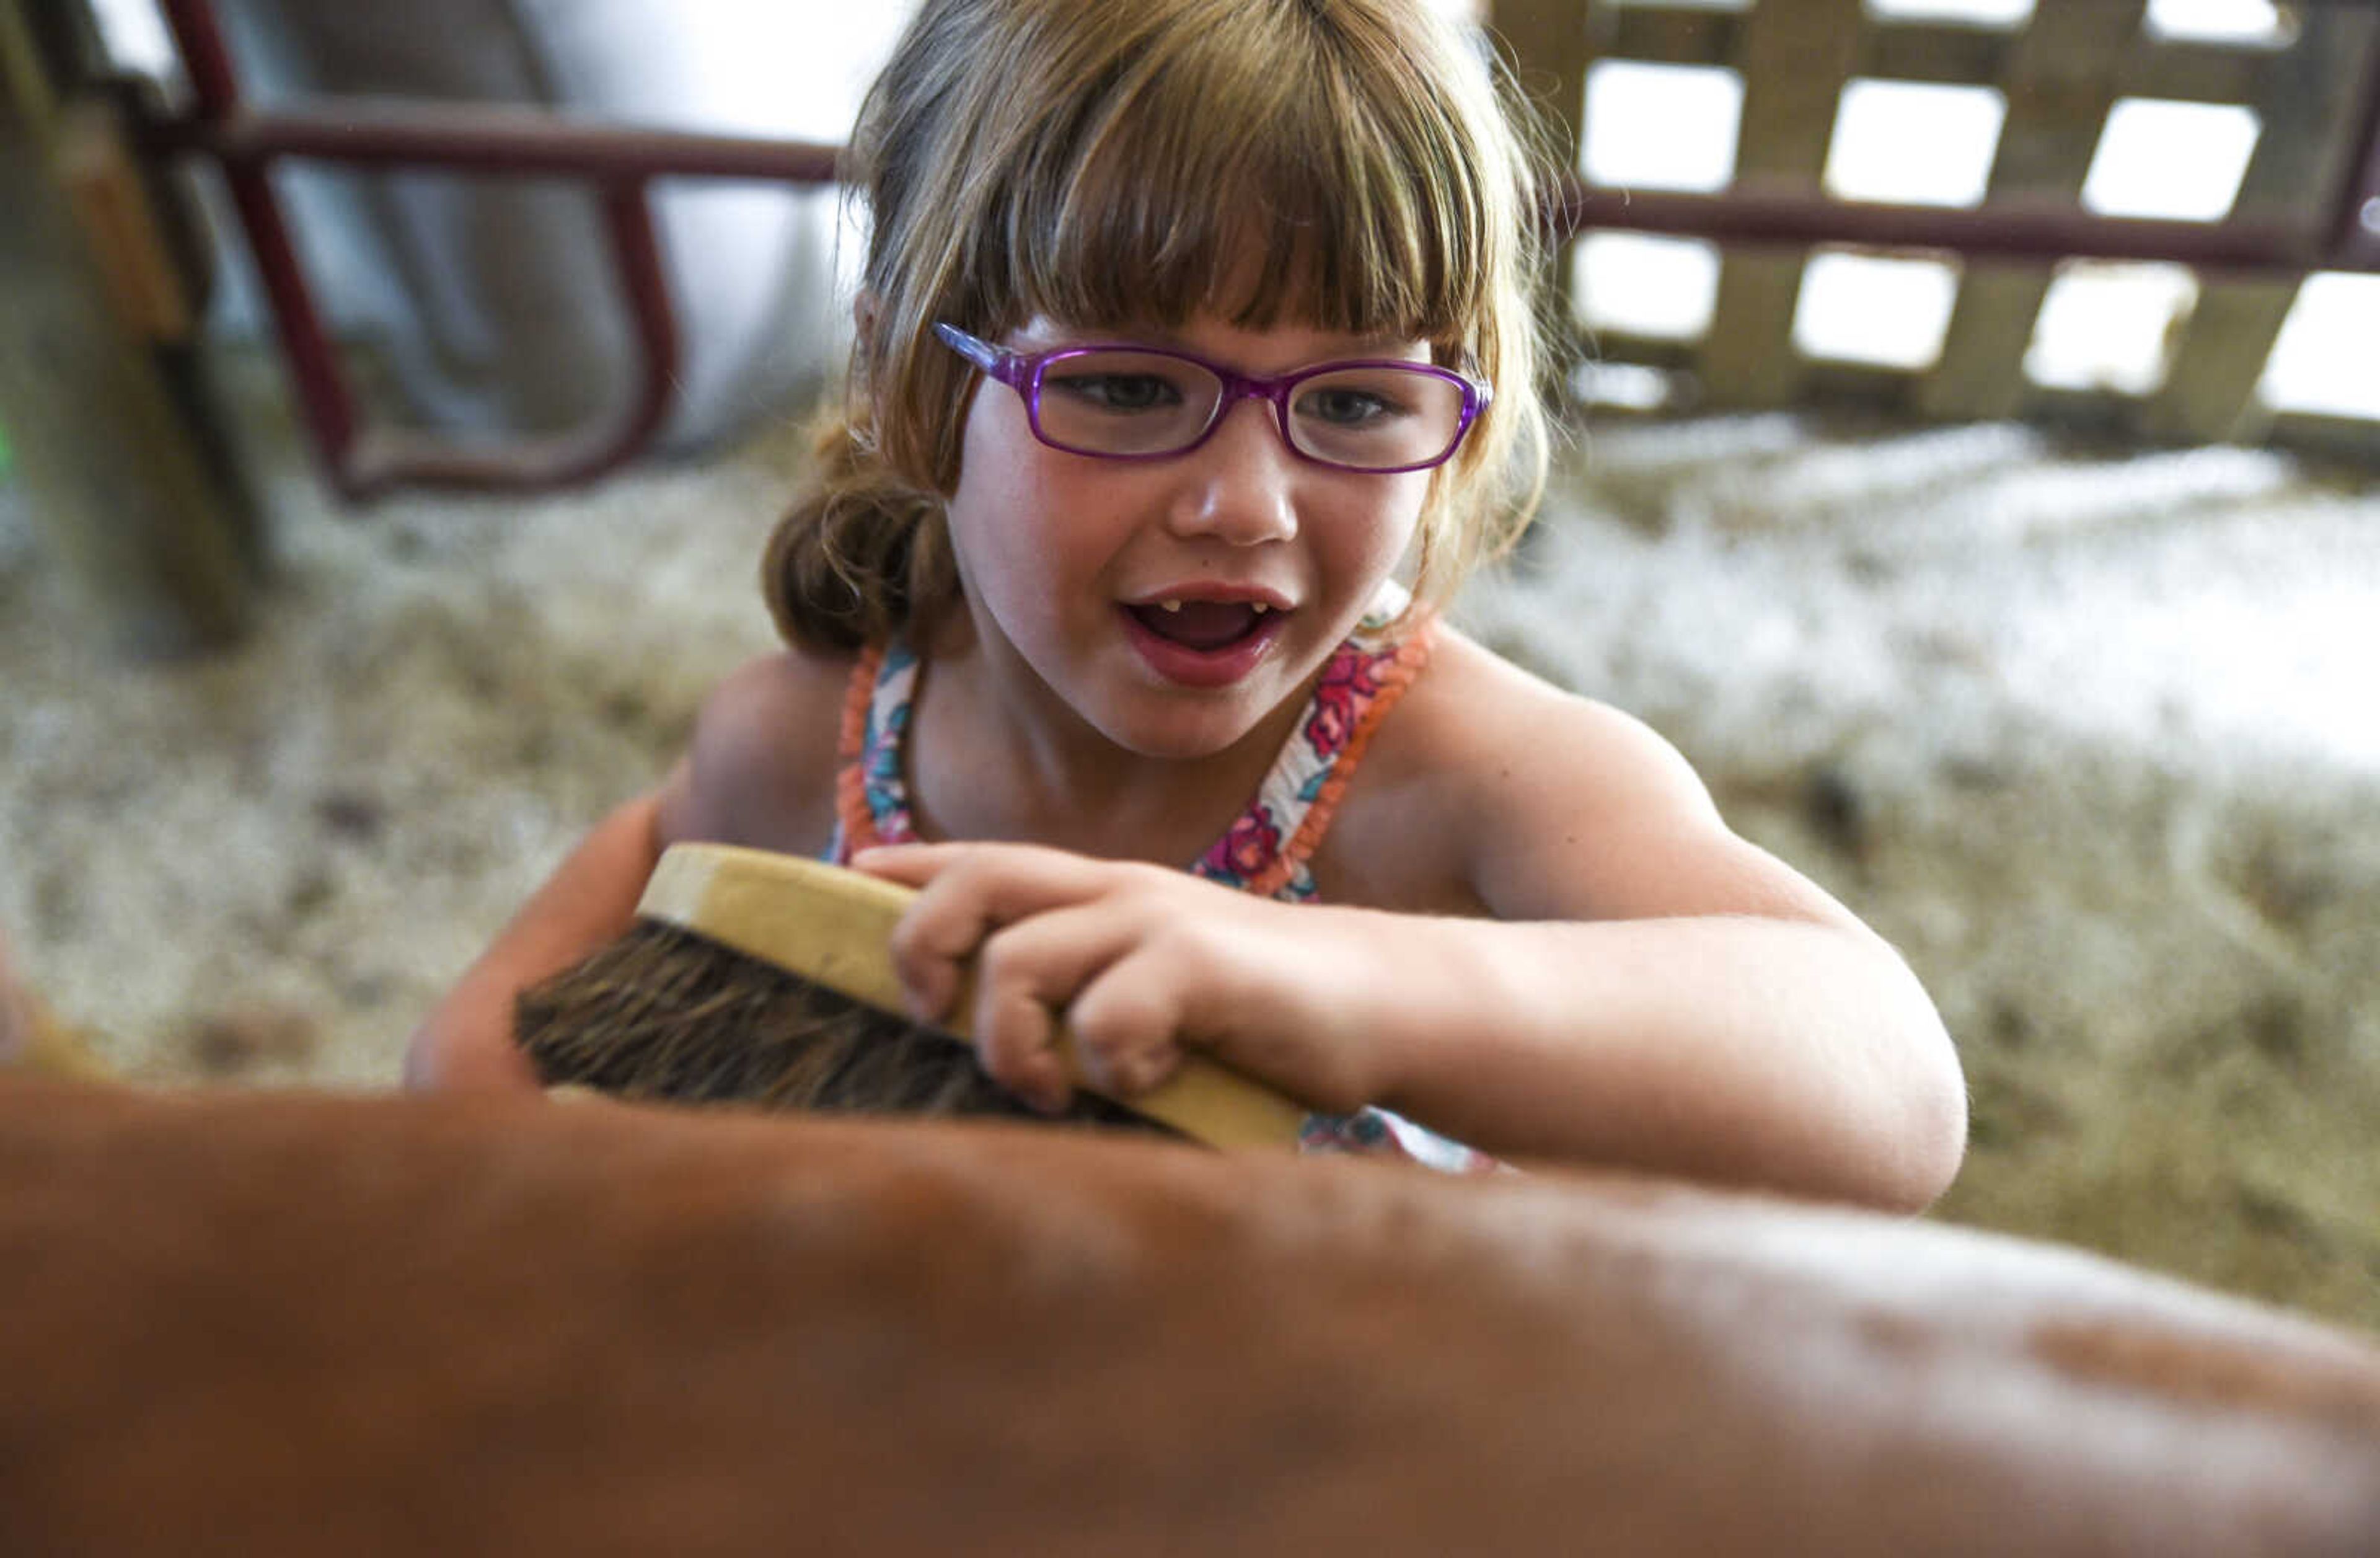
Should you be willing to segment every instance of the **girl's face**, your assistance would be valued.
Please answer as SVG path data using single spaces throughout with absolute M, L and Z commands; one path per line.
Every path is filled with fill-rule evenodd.
M 1077 716 L 1116 745 L 1144 756 L 1186 760 L 1224 750 L 1305 688 L 1324 660 L 1351 630 L 1414 538 L 1431 473 L 1357 474 L 1302 460 L 1283 444 L 1271 407 L 1257 399 L 1233 402 L 1208 440 L 1186 454 L 1141 463 L 1065 453 L 1035 438 L 1020 394 L 985 378 L 969 403 L 959 482 L 948 506 L 951 539 L 976 633 L 995 659 L 1014 658 Z M 1318 363 L 1359 359 L 1429 359 L 1426 343 L 1347 336 L 1294 326 L 1253 331 L 1203 317 L 1174 335 L 1073 330 L 1038 320 L 998 344 L 1022 352 L 1123 340 L 1188 351 L 1246 374 L 1275 375 Z

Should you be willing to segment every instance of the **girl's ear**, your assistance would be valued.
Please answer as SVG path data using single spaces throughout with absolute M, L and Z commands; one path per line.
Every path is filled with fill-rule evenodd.
M 855 327 L 858 337 L 864 341 L 871 338 L 880 315 L 880 298 L 872 288 L 862 286 L 856 293 L 853 305 Z

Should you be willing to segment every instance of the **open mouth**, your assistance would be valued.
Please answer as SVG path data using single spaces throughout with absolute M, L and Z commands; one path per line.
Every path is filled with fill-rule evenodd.
M 1128 607 L 1131 615 L 1152 634 L 1170 642 L 1202 653 L 1225 651 L 1252 638 L 1275 616 L 1263 605 L 1250 602 L 1181 601 Z

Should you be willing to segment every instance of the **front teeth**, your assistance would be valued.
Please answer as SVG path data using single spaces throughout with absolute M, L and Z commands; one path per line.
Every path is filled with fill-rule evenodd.
M 1257 615 L 1263 615 L 1270 609 L 1266 603 L 1252 603 L 1253 613 Z
M 1184 603 L 1179 599 L 1165 599 L 1159 603 L 1160 608 L 1170 614 L 1178 614 L 1183 608 Z M 1259 602 L 1251 603 L 1252 610 L 1255 615 L 1261 615 L 1265 614 L 1270 609 L 1268 603 Z
M 1161 609 L 1170 614 L 1178 614 L 1183 608 L 1183 602 L 1178 599 L 1166 599 L 1160 603 Z

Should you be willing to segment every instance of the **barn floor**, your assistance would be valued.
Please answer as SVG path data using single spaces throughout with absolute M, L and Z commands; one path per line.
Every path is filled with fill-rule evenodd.
M 2235 1291 L 2380 1330 L 2380 483 L 2261 451 L 2093 447 L 2009 425 L 1922 430 L 1781 416 L 1606 426 L 1566 459 L 1539 531 L 1518 564 L 1466 598 L 1473 629 L 1545 676 L 1638 712 L 1686 749 L 1739 827 L 1827 883 L 1902 947 L 1935 992 L 1963 1051 L 1975 1101 L 1969 1166 L 1937 1216 L 2072 1242 Z M 358 514 L 335 512 L 312 481 L 261 363 L 229 361 L 279 557 L 278 578 L 245 646 L 203 662 L 141 663 L 113 649 L 34 537 L 17 490 L 0 488 L 0 914 L 31 978 L 115 1066 L 156 1081 L 387 1088 L 408 1029 L 582 829 L 670 761 L 705 687 L 771 639 L 752 580 L 759 543 L 800 457 L 783 426 L 704 462 L 650 468 L 582 494 L 518 504 L 401 497 Z

